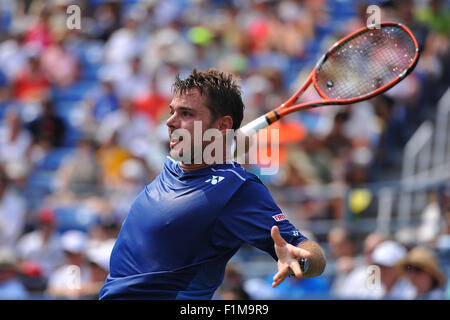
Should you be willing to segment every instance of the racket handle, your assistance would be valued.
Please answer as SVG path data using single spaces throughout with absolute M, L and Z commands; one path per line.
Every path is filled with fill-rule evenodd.
M 298 260 L 302 274 L 305 274 L 309 269 L 310 264 L 310 260 L 307 258 L 300 258 Z M 289 276 L 290 277 L 295 277 L 295 275 L 291 269 Z
M 265 128 L 274 122 L 280 119 L 280 117 L 277 111 L 273 110 L 259 117 L 240 128 L 236 133 L 236 139 L 245 139 L 245 147 L 241 150 L 236 150 L 236 143 L 234 142 L 232 146 L 232 153 L 236 159 L 249 151 L 254 139 L 252 137 L 260 130 Z
M 268 126 L 270 123 L 266 115 L 263 115 L 254 120 L 242 127 L 238 130 L 238 133 L 248 136 L 250 136 L 256 133 L 260 130 Z

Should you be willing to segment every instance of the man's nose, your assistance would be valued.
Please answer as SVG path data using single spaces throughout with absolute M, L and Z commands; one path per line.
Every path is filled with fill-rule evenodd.
M 167 119 L 166 123 L 167 127 L 171 129 L 175 129 L 179 128 L 179 119 L 175 112 Z

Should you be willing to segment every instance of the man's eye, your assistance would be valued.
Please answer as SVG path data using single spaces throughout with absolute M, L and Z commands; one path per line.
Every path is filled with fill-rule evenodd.
M 185 111 L 181 114 L 185 117 L 190 117 L 192 114 L 189 112 Z

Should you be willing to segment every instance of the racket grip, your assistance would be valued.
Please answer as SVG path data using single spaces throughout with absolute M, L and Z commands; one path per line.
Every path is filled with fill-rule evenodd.
M 306 273 L 308 271 L 310 264 L 310 260 L 306 258 L 300 258 L 299 261 L 299 263 L 302 273 Z
M 266 115 L 263 115 L 254 120 L 242 127 L 237 132 L 247 136 L 250 136 L 256 133 L 260 130 L 268 126 L 270 123 Z
M 254 120 L 237 130 L 236 134 L 236 138 L 233 142 L 231 147 L 231 151 L 235 158 L 237 158 L 247 154 L 253 144 L 254 140 L 253 136 L 260 130 L 266 127 L 270 124 L 267 119 L 268 118 L 264 115 Z M 237 150 L 236 140 L 242 141 L 244 141 L 244 147 Z
M 260 130 L 265 128 L 275 121 L 281 118 L 275 110 L 259 117 L 240 128 L 236 133 L 236 139 L 244 139 L 245 143 L 245 147 L 240 150 L 236 150 L 236 145 L 235 141 L 232 145 L 232 154 L 234 154 L 235 158 L 239 157 L 248 152 L 253 144 L 254 140 L 253 136 Z

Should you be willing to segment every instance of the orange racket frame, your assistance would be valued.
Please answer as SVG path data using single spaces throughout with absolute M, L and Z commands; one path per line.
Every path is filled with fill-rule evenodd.
M 245 135 L 251 135 L 289 114 L 297 111 L 309 109 L 326 105 L 343 105 L 356 103 L 365 100 L 369 99 L 386 91 L 404 79 L 415 67 L 419 58 L 419 47 L 417 41 L 410 30 L 404 24 L 389 21 L 380 23 L 380 27 L 393 26 L 403 29 L 410 36 L 414 43 L 416 50 L 415 55 L 407 69 L 393 80 L 387 84 L 379 88 L 368 94 L 349 99 L 333 99 L 328 97 L 318 86 L 316 77 L 318 69 L 331 53 L 343 44 L 367 30 L 371 30 L 376 26 L 367 26 L 359 29 L 336 42 L 319 60 L 312 71 L 304 85 L 285 102 L 275 109 L 243 126 L 239 131 Z M 298 98 L 311 84 L 313 83 L 316 91 L 324 100 L 313 101 L 293 105 Z

